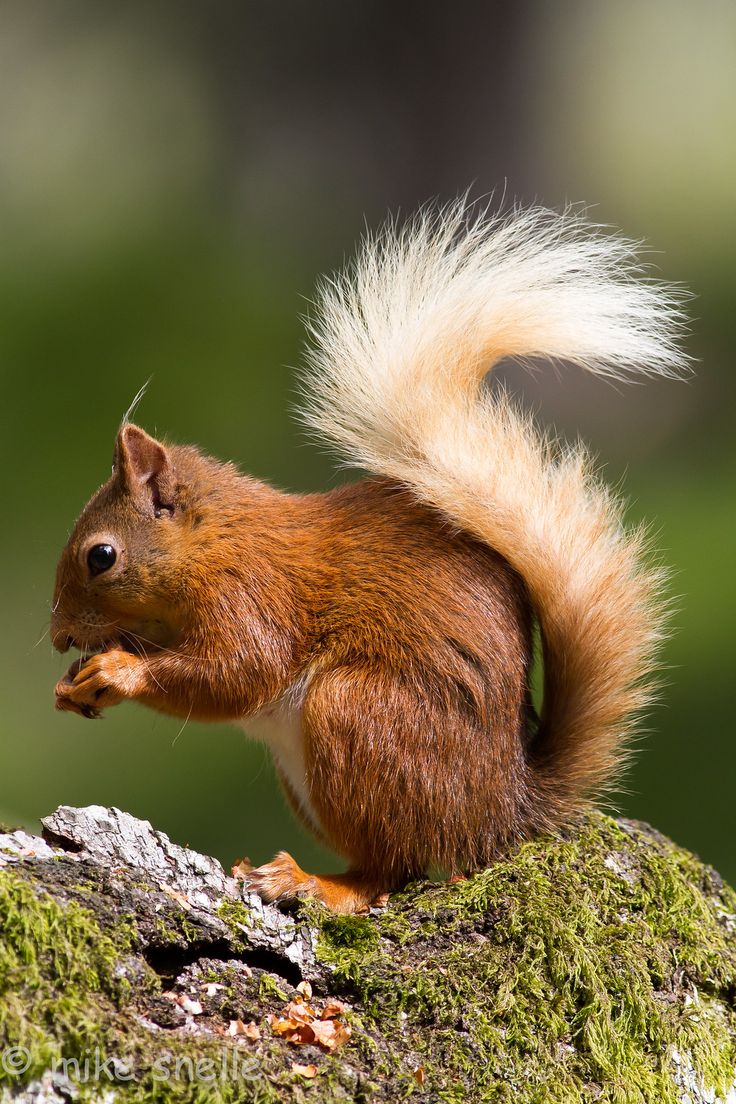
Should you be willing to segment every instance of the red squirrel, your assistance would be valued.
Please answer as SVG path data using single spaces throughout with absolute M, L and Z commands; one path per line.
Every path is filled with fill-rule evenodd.
M 117 436 L 112 475 L 82 511 L 58 565 L 51 629 L 55 647 L 83 652 L 56 687 L 56 706 L 89 717 L 128 698 L 177 717 L 236 722 L 270 746 L 283 788 L 298 817 L 349 863 L 344 875 L 309 875 L 284 851 L 246 877 L 267 901 L 311 894 L 336 911 L 358 911 L 432 867 L 454 874 L 483 869 L 516 841 L 567 824 L 610 782 L 625 752 L 634 720 L 651 698 L 653 663 L 665 624 L 661 571 L 648 565 L 643 532 L 624 529 L 620 504 L 596 478 L 583 446 L 560 446 L 542 434 L 506 394 L 485 388 L 486 373 L 505 358 L 550 357 L 618 380 L 632 372 L 678 377 L 688 366 L 677 340 L 683 316 L 678 291 L 643 278 L 632 244 L 572 215 L 533 209 L 502 215 L 472 214 L 460 203 L 370 236 L 350 267 L 319 290 L 306 371 L 305 422 L 369 476 L 326 493 L 284 494 L 191 447 L 161 442 L 126 420 Z M 543 648 L 543 706 L 537 719 L 529 694 L 535 623 Z

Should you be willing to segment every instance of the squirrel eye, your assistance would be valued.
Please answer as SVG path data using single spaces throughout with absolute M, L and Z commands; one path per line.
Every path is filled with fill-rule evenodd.
M 112 567 L 116 560 L 117 554 L 114 548 L 108 544 L 99 544 L 92 547 L 88 553 L 87 560 L 90 571 L 94 575 L 100 574 Z

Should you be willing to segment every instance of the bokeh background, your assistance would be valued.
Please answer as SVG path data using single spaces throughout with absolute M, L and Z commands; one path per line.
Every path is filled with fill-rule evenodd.
M 99 5 L 85 0 L 4 3 L 0 21 L 0 359 L 4 413 L 2 472 L 0 819 L 30 824 L 59 804 L 113 803 L 225 861 L 245 853 L 258 863 L 285 845 L 306 863 L 335 863 L 295 825 L 276 787 L 266 751 L 235 729 L 172 721 L 127 704 L 95 723 L 53 712 L 52 689 L 70 658 L 53 655 L 45 633 L 56 557 L 77 512 L 108 472 L 115 427 L 141 383 L 154 376 L 138 418 L 148 428 L 200 446 L 286 488 L 317 489 L 344 477 L 303 438 L 291 415 L 304 309 L 317 274 L 342 264 L 365 225 L 464 190 L 553 205 L 584 201 L 595 217 L 647 242 L 663 274 L 693 290 L 691 351 L 700 363 L 692 381 L 614 389 L 571 370 L 529 377 L 511 368 L 507 378 L 547 422 L 591 440 L 611 481 L 625 480 L 633 519 L 652 519 L 678 595 L 677 631 L 667 650 L 668 685 L 617 807 L 653 823 L 736 879 L 732 628 L 734 609 L 734 380 L 736 213 L 736 8 L 729 0 L 694 3 L 647 0 L 492 3 L 203 3 Z

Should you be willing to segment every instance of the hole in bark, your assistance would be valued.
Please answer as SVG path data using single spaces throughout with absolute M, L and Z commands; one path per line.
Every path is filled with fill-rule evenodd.
M 227 939 L 212 941 L 196 941 L 185 947 L 180 947 L 173 944 L 146 946 L 141 952 L 149 966 L 161 977 L 168 980 L 175 980 L 186 967 L 196 963 L 202 958 L 215 959 L 223 962 L 232 961 L 240 961 L 252 968 L 274 973 L 294 987 L 303 979 L 299 968 L 287 958 L 265 948 L 249 948 L 246 953 L 234 951 Z
M 57 834 L 44 826 L 41 834 L 44 841 L 51 847 L 61 848 L 63 851 L 76 854 L 82 852 L 84 845 L 62 834 Z

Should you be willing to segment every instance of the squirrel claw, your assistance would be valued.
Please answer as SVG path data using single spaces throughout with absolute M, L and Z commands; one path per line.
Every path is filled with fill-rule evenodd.
M 61 680 L 56 689 L 55 704 L 56 710 L 73 712 L 88 719 L 95 719 L 103 717 L 100 709 L 86 702 L 81 703 L 72 699 L 66 691 L 71 684 Z

